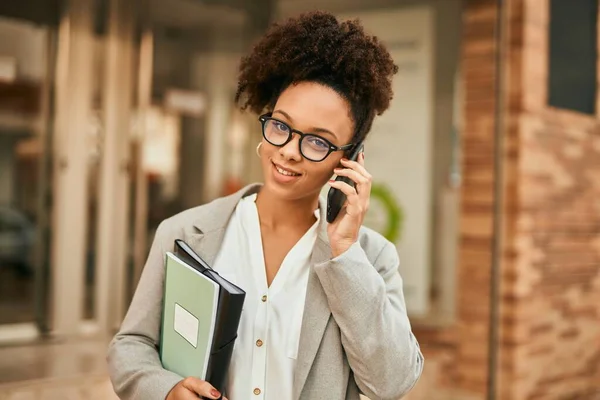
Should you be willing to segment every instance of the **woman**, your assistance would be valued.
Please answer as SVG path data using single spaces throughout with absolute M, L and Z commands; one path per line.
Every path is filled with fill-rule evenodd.
M 110 375 L 116 392 L 122 399 L 217 399 L 221 395 L 206 382 L 190 377 L 181 377 L 162 368 L 157 351 L 163 289 L 165 252 L 171 250 L 175 238 L 184 239 L 221 274 L 247 290 L 246 299 L 225 391 L 230 400 L 261 399 L 358 399 L 361 392 L 372 399 L 398 399 L 410 390 L 422 372 L 423 358 L 407 317 L 396 247 L 374 231 L 361 227 L 369 202 L 371 178 L 365 167 L 364 154 L 355 161 L 344 159 L 346 152 L 366 137 L 375 116 L 386 110 L 392 97 L 391 80 L 397 69 L 386 49 L 373 37 L 366 35 L 358 22 L 339 22 L 331 15 L 315 11 L 271 28 L 241 64 L 236 101 L 258 114 L 264 137 L 257 147 L 264 175 L 264 184 L 248 186 L 237 193 L 184 212 L 161 222 L 135 295 L 119 333 L 114 337 L 109 350 Z M 347 195 L 346 205 L 332 224 L 326 223 L 324 202 L 318 196 L 326 183 Z M 328 181 L 333 174 L 350 178 L 356 187 L 340 182 Z

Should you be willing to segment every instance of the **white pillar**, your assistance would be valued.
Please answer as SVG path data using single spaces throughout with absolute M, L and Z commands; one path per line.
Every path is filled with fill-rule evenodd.
M 67 11 L 60 22 L 59 35 L 56 88 L 55 129 L 53 141 L 54 165 L 54 196 L 52 226 L 52 328 L 55 333 L 68 335 L 77 333 L 82 316 L 84 301 L 84 278 L 87 229 L 87 199 L 89 144 L 88 139 L 92 94 L 92 71 L 93 51 L 92 22 L 93 0 L 72 0 L 67 2 Z
M 133 245 L 134 251 L 134 269 L 132 286 L 135 288 L 141 276 L 147 255 L 148 213 L 149 208 L 148 197 L 148 182 L 143 160 L 143 146 L 147 128 L 148 116 L 151 104 L 153 67 L 154 39 L 150 28 L 146 27 L 142 35 L 139 49 L 137 90 L 138 134 L 132 146 L 135 170 L 133 171 L 135 183 L 134 206 L 133 214 L 134 218 L 134 241 Z
M 205 166 L 204 192 L 202 197 L 204 201 L 209 201 L 221 195 L 225 176 L 225 155 L 227 139 L 227 131 L 232 108 L 232 98 L 231 83 L 234 77 L 231 73 L 231 57 L 227 54 L 221 54 L 216 52 L 209 55 L 207 70 L 202 72 L 209 78 L 207 87 L 208 103 L 208 108 L 206 117 L 205 146 L 204 156 Z
M 130 151 L 129 146 L 132 104 L 132 54 L 134 49 L 133 36 L 133 4 L 126 0 L 111 0 L 109 4 L 108 32 L 106 38 L 106 61 L 103 91 L 103 112 L 104 132 L 100 170 L 99 192 L 99 200 L 96 253 L 95 317 L 100 329 L 107 332 L 111 329 L 114 321 L 122 319 L 126 285 L 129 208 L 129 179 L 128 168 Z

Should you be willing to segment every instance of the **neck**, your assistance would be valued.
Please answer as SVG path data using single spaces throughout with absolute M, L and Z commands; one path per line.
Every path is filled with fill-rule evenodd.
M 283 199 L 277 196 L 263 187 L 257 195 L 256 203 L 261 225 L 274 230 L 282 228 L 285 229 L 295 227 L 303 229 L 312 225 L 315 220 L 314 212 L 318 205 L 318 193 L 314 196 L 297 200 L 289 200 Z

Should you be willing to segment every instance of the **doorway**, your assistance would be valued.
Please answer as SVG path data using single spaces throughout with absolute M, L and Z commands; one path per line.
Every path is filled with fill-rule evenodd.
M 8 15 L 0 15 L 0 77 L 0 340 L 31 338 L 48 329 L 47 312 L 48 280 L 49 264 L 48 260 L 50 213 L 48 201 L 51 197 L 50 148 L 52 131 L 51 94 L 56 56 L 56 27 L 52 22 L 56 18 L 47 18 L 35 21 Z

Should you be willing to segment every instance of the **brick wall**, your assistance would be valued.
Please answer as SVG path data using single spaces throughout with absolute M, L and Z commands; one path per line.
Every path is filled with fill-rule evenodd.
M 501 66 L 506 74 L 503 122 L 504 134 L 503 173 L 504 205 L 503 210 L 500 362 L 498 366 L 499 398 L 504 400 L 555 399 L 600 400 L 600 124 L 597 118 L 546 106 L 548 0 L 510 0 L 506 3 L 508 42 Z M 416 326 L 415 331 L 427 358 L 423 377 L 410 396 L 410 400 L 485 399 L 488 367 L 489 285 L 493 231 L 493 190 L 495 78 L 494 49 L 495 0 L 466 0 L 463 21 L 462 66 L 466 96 L 463 141 L 464 185 L 462 191 L 460 255 L 458 271 L 458 318 L 452 327 L 433 329 Z
M 513 400 L 528 399 L 600 399 L 600 126 L 597 117 L 547 107 L 548 0 L 512 0 L 510 9 L 511 45 L 507 59 L 509 78 L 509 105 L 506 164 L 506 203 L 504 240 L 502 338 L 501 398 Z

